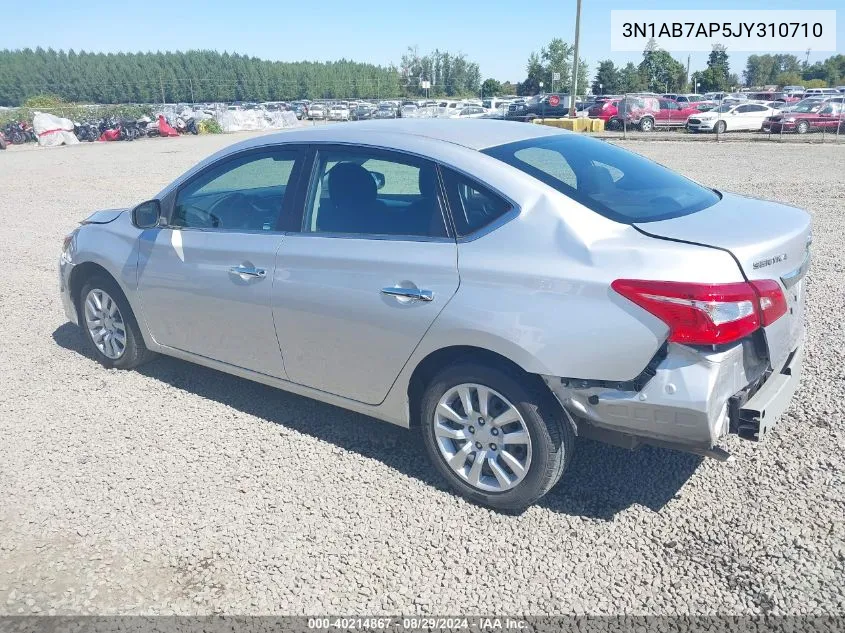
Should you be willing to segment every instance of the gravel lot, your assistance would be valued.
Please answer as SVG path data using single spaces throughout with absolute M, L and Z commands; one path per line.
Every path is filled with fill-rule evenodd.
M 733 439 L 726 445 L 736 458 L 726 464 L 650 447 L 634 453 L 584 441 L 559 487 L 519 517 L 501 515 L 470 505 L 445 490 L 436 479 L 416 435 L 367 418 L 179 361 L 161 358 L 135 372 L 106 371 L 84 352 L 82 336 L 65 321 L 57 291 L 56 264 L 62 237 L 92 210 L 140 202 L 200 158 L 238 139 L 234 135 L 89 145 L 58 149 L 14 148 L 0 155 L 0 433 L 0 613 L 275 613 L 279 614 L 448 613 L 657 613 L 662 614 L 845 613 L 845 292 L 845 189 L 845 146 L 745 143 L 628 142 L 629 147 L 713 186 L 805 206 L 814 215 L 815 251 L 809 284 L 808 343 L 803 386 L 778 431 L 760 447 Z

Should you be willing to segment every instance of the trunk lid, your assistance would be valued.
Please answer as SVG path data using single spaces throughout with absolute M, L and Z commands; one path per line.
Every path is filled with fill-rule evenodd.
M 782 204 L 754 199 L 732 194 L 722 194 L 722 200 L 711 207 L 689 215 L 662 221 L 634 224 L 637 228 L 655 236 L 720 248 L 729 251 L 738 262 L 744 276 L 749 280 L 772 279 L 779 281 L 785 294 L 789 308 L 785 315 L 766 328 L 766 336 L 773 368 L 779 369 L 800 341 L 804 326 L 804 280 L 809 264 L 811 236 L 811 223 L 809 214 L 800 209 Z

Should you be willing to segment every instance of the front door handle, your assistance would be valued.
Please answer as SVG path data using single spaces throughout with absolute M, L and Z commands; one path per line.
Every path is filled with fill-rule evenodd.
M 396 287 L 386 287 L 381 289 L 381 293 L 386 295 L 428 302 L 433 301 L 433 291 L 415 288 Z
M 266 270 L 262 268 L 258 268 L 241 265 L 229 268 L 229 272 L 240 276 L 243 278 L 264 278 L 266 275 Z

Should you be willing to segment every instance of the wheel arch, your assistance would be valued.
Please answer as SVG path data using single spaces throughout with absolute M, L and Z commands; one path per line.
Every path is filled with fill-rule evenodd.
M 120 287 L 118 280 L 105 268 L 101 265 L 91 261 L 86 261 L 74 266 L 71 272 L 69 279 L 68 286 L 71 298 L 79 313 L 79 295 L 86 281 L 97 275 L 102 275 L 114 281 L 117 286 Z
M 539 374 L 530 372 L 512 359 L 498 352 L 486 348 L 469 345 L 450 345 L 430 352 L 418 362 L 412 373 L 407 386 L 409 428 L 415 428 L 420 426 L 419 412 L 420 404 L 426 387 L 432 378 L 443 368 L 461 361 L 468 360 L 496 367 L 525 379 L 533 390 L 544 397 L 548 397 L 550 402 L 560 413 L 565 415 L 559 402 Z

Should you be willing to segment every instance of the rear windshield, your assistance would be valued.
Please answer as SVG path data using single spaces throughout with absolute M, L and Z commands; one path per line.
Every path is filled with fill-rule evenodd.
M 719 194 L 643 157 L 605 142 L 570 133 L 531 139 L 485 149 L 485 153 L 523 171 L 594 211 L 608 218 L 622 223 L 647 222 L 669 219 L 694 213 L 716 204 L 720 199 Z

